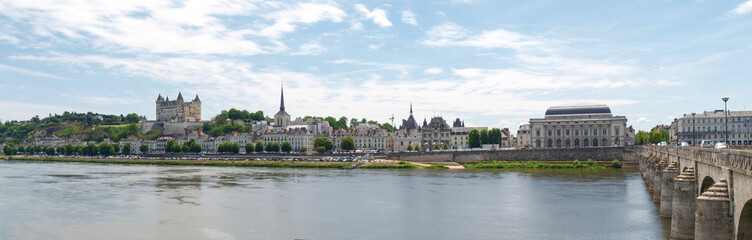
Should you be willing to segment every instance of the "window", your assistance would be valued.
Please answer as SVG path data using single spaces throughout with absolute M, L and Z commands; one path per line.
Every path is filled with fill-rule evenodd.
M 619 127 L 615 127 L 615 134 L 617 135 L 621 134 L 619 132 L 620 128 Z
M 575 131 L 575 136 L 579 136 L 579 129 L 575 129 L 575 130 L 574 133 Z
M 536 129 L 536 136 L 540 136 L 540 129 Z
M 570 131 L 568 128 L 566 131 L 566 136 L 569 136 L 570 135 Z
M 552 130 L 548 130 L 548 136 L 552 136 Z
M 557 136 L 561 136 L 561 130 L 557 130 Z
M 603 128 L 602 133 L 602 135 L 607 135 L 608 133 L 607 132 L 607 128 Z
M 589 131 L 588 129 L 583 129 L 583 135 L 587 136 Z

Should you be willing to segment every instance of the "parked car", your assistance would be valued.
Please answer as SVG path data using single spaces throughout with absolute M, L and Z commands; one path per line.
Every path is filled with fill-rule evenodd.
M 680 146 L 683 147 L 687 147 L 690 145 L 686 142 L 681 142 Z
M 701 144 L 700 144 L 702 148 L 712 148 L 713 146 L 711 141 L 707 140 L 705 140 L 701 141 Z
M 728 145 L 724 142 L 719 142 L 715 144 L 715 148 L 718 149 L 727 149 L 728 147 Z

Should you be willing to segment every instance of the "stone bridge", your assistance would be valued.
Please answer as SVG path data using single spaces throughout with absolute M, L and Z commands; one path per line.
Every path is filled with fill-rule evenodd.
M 654 201 L 660 204 L 659 216 L 671 219 L 670 239 L 752 239 L 752 152 L 736 150 L 665 146 L 643 146 L 634 148 L 638 159 L 642 176 Z

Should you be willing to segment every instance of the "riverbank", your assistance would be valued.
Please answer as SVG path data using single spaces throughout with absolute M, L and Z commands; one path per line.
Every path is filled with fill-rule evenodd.
M 532 161 L 520 162 L 509 162 L 505 161 L 495 162 L 476 162 L 461 164 L 467 169 L 486 169 L 509 168 L 621 168 L 623 164 L 620 160 L 616 160 L 609 162 L 598 162 L 590 160 L 583 163 L 577 160 L 569 162 L 564 162 L 544 163 Z
M 290 161 L 262 161 L 240 160 L 164 160 L 142 159 L 98 159 L 76 158 L 36 157 L 0 156 L 0 159 L 15 161 L 60 162 L 94 163 L 109 164 L 130 164 L 153 165 L 188 166 L 242 167 L 299 168 L 350 169 L 354 168 L 363 169 L 437 169 L 441 170 L 446 169 L 485 169 L 514 168 L 621 168 L 622 163 L 617 160 L 610 162 L 601 162 L 589 161 L 582 163 L 576 160 L 571 162 L 554 162 L 550 163 L 532 162 L 477 162 L 460 164 L 452 163 L 441 163 L 421 164 L 402 161 L 385 160 L 365 161 L 356 163 L 346 162 L 312 162 Z
M 351 166 L 353 163 L 333 162 L 305 162 L 283 161 L 242 161 L 204 160 L 152 160 L 130 159 L 90 159 L 68 158 L 63 158 L 47 157 L 43 158 L 23 157 L 5 157 L 0 159 L 15 161 L 27 161 L 50 162 L 67 162 L 90 163 L 117 164 L 131 164 L 154 165 L 164 165 L 203 166 L 230 167 L 269 167 L 292 168 L 343 168 Z

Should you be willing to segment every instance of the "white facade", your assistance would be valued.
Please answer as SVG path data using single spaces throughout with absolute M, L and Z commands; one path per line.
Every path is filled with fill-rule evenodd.
M 627 119 L 623 116 L 614 116 L 606 105 L 582 105 L 580 106 L 568 106 L 552 107 L 547 110 L 544 118 L 530 119 L 531 135 L 531 147 L 537 149 L 544 148 L 570 148 L 593 147 L 625 146 L 626 142 L 626 125 Z

